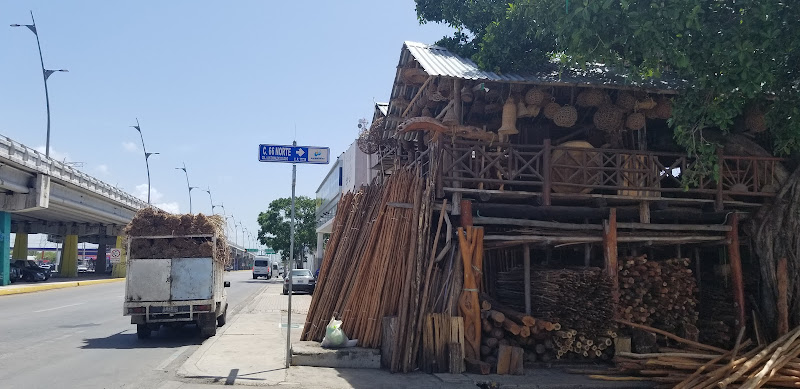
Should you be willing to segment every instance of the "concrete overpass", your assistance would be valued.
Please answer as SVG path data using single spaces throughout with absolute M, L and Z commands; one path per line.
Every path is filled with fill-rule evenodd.
M 108 245 L 121 246 L 122 230 L 138 210 L 146 207 L 147 203 L 115 187 L 90 176 L 7 137 L 0 135 L 0 285 L 8 285 L 10 233 L 16 233 L 14 258 L 25 258 L 27 250 L 27 235 L 40 233 L 61 236 L 64 240 L 64 252 L 62 260 L 64 275 L 73 275 L 77 266 L 77 244 L 79 240 L 98 244 L 103 251 Z M 118 271 L 124 276 L 124 267 Z

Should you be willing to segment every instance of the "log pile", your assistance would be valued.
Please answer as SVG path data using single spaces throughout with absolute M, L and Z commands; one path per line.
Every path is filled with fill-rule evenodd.
M 589 338 L 603 336 L 608 329 L 612 327 L 613 311 L 611 300 L 611 281 L 599 268 L 555 269 L 536 268 L 531 270 L 531 298 L 532 316 L 559 323 L 565 328 L 574 330 Z M 522 269 L 517 268 L 506 272 L 499 272 L 496 287 L 497 298 L 501 303 L 515 310 L 524 310 L 524 275 Z
M 743 388 L 778 387 L 795 388 L 800 386 L 800 326 L 770 344 L 756 347 L 751 346 L 752 342 L 748 340 L 742 341 L 743 330 L 731 351 L 687 340 L 667 333 L 672 339 L 684 344 L 685 348 L 656 353 L 641 354 L 629 353 L 619 353 L 614 359 L 617 366 L 615 373 L 626 377 L 610 376 L 592 376 L 592 378 L 614 380 L 626 378 L 642 377 L 657 383 L 666 388 L 712 388 L 733 386 Z M 639 325 L 664 336 L 665 332 Z
M 225 234 L 225 219 L 218 215 L 189 214 L 177 215 L 171 214 L 152 207 L 139 210 L 132 220 L 125 228 L 125 234 L 130 237 L 180 236 L 191 235 L 216 235 L 216 242 L 211 238 L 183 238 L 135 239 L 131 240 L 130 254 L 131 258 L 144 259 L 171 258 L 204 258 L 213 257 L 224 264 L 229 264 L 231 260 Z M 216 246 L 216 256 L 212 255 Z
M 541 362 L 551 362 L 561 359 L 571 360 L 576 359 L 595 359 L 610 360 L 613 356 L 613 340 L 616 336 L 616 332 L 608 330 L 604 333 L 591 338 L 573 329 L 562 328 L 561 324 L 533 317 L 504 306 L 485 294 L 481 296 L 481 315 L 482 321 L 481 360 L 489 364 L 493 371 L 498 371 L 502 356 L 501 346 L 519 347 L 523 349 L 524 361 L 528 363 Z
M 620 296 L 619 317 L 632 322 L 649 325 L 672 332 L 684 332 L 696 326 L 698 315 L 697 285 L 691 271 L 688 267 L 689 259 L 670 259 L 663 262 L 649 261 L 646 255 L 626 258 L 619 263 Z
M 733 303 L 733 294 L 730 287 L 725 287 L 721 284 L 708 282 L 703 284 L 703 287 L 700 292 L 700 301 L 699 318 L 697 326 L 699 329 L 699 340 L 704 343 L 725 348 L 730 347 L 733 343 L 735 335 L 735 331 L 734 327 L 736 312 Z

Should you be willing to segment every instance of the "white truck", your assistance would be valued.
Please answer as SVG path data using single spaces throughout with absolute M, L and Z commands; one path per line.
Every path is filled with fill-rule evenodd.
M 137 325 L 137 336 L 141 339 L 149 337 L 152 331 L 157 330 L 163 325 L 176 327 L 189 323 L 196 323 L 204 337 L 210 337 L 216 335 L 216 328 L 225 324 L 228 305 L 225 288 L 230 286 L 229 281 L 224 281 L 224 264 L 217 260 L 217 236 L 213 234 L 200 234 L 196 235 L 164 236 L 137 236 L 128 238 L 128 253 L 124 315 L 131 315 L 131 323 Z M 195 242 L 211 242 L 210 256 L 196 257 L 181 257 L 181 255 L 164 255 L 165 258 L 159 258 L 158 252 L 143 254 L 137 258 L 136 239 L 148 239 L 147 244 L 157 251 L 169 246 L 171 252 L 181 253 L 176 240 L 185 245 L 188 240 Z

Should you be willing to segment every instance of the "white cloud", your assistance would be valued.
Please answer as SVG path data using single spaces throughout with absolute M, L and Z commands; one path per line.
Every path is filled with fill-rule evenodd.
M 177 214 L 181 213 L 179 203 L 175 202 L 162 202 L 163 197 L 164 197 L 162 193 L 158 191 L 155 187 L 151 187 L 151 203 L 156 207 L 168 212 Z M 148 185 L 145 183 L 136 186 L 134 196 L 135 196 L 144 201 L 147 201 L 147 189 Z
M 109 169 L 107 165 L 103 164 L 96 166 L 95 170 L 104 175 L 106 175 L 109 173 Z
M 152 204 L 155 206 L 167 212 L 175 214 L 180 214 L 180 208 L 178 203 L 176 202 L 171 202 L 167 203 L 158 203 Z
M 55 150 L 56 149 L 51 148 L 50 151 L 50 157 L 58 161 L 67 161 L 67 162 L 71 161 L 69 154 L 60 152 Z M 46 147 L 44 146 L 38 146 L 34 149 L 44 155 L 46 152 Z
M 138 151 L 138 147 L 136 143 L 132 142 L 126 142 L 128 141 L 124 142 L 123 141 L 122 145 L 125 150 L 130 152 L 134 152 Z

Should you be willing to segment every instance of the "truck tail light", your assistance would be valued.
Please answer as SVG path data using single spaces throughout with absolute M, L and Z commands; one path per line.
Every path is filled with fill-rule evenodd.
M 211 306 L 209 305 L 194 305 L 193 307 L 194 311 L 206 311 L 206 312 L 211 310 Z
M 128 308 L 128 313 L 131 314 L 145 314 L 146 312 L 146 308 L 144 307 L 132 307 Z

